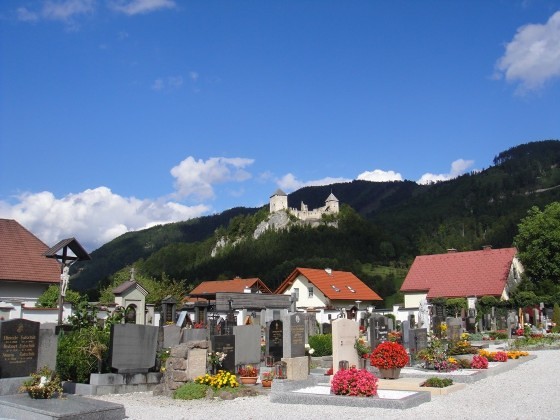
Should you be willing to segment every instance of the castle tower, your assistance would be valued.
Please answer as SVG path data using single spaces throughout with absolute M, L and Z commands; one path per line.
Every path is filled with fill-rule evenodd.
M 337 214 L 339 213 L 339 200 L 335 197 L 333 193 L 331 192 L 329 196 L 327 198 L 325 202 L 326 205 L 325 208 L 327 212 Z
M 288 210 L 288 198 L 287 194 L 280 189 L 278 189 L 270 198 L 269 205 L 269 209 L 270 213 L 274 213 L 281 210 Z

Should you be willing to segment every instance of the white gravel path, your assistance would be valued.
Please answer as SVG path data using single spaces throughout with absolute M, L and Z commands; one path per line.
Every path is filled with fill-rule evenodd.
M 432 396 L 431 402 L 406 410 L 286 404 L 270 403 L 268 396 L 248 397 L 228 401 L 212 400 L 179 401 L 163 397 L 154 397 L 150 392 L 100 396 L 94 398 L 124 404 L 128 418 L 133 420 L 202 419 L 222 420 L 243 419 L 299 419 L 304 420 L 353 419 L 396 419 L 411 418 L 415 420 L 454 419 L 492 419 L 496 420 L 517 419 L 560 419 L 560 350 L 543 350 L 530 353 L 538 355 L 536 359 L 524 363 L 509 371 L 467 385 L 466 389 L 443 396 Z

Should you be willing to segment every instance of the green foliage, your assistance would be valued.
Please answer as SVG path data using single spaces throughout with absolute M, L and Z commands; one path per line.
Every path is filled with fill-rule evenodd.
M 530 209 L 527 215 L 519 224 L 519 232 L 515 239 L 515 244 L 519 251 L 519 257 L 524 266 L 527 275 L 537 282 L 548 279 L 558 283 L 560 278 L 560 261 L 557 257 L 560 253 L 560 202 L 553 202 L 546 206 L 543 212 L 536 205 Z
M 308 342 L 311 348 L 313 348 L 315 351 L 313 355 L 316 357 L 324 356 L 328 356 L 332 355 L 332 334 L 316 334 L 318 335 L 309 336 Z
M 451 299 L 447 299 L 446 301 L 446 305 L 447 313 L 453 315 L 453 316 L 457 316 L 461 313 L 461 309 L 467 309 L 467 300 L 464 298 L 453 298 Z
M 453 384 L 453 380 L 449 378 L 448 378 L 431 377 L 426 380 L 424 384 L 425 386 L 430 387 L 444 388 Z
M 516 293 L 512 293 L 512 299 L 518 307 L 526 307 L 535 305 L 540 303 L 541 298 L 536 295 L 533 291 L 520 291 Z
M 173 395 L 173 399 L 189 400 L 205 398 L 207 392 L 210 388 L 208 385 L 191 382 L 188 382 L 176 389 Z
M 552 322 L 557 325 L 556 326 L 560 327 L 560 305 L 557 303 L 555 303 L 553 307 L 553 309 Z
M 109 331 L 100 328 L 96 326 L 87 326 L 82 328 L 63 332 L 59 335 L 56 368 L 62 379 L 75 382 L 84 383 L 89 383 L 90 374 L 102 371 L 104 363 L 107 357 L 107 350 L 109 343 Z
M 38 297 L 37 302 L 37 307 L 48 308 L 58 308 L 58 303 L 60 291 L 60 287 L 57 285 L 50 285 L 45 292 Z M 71 303 L 76 304 L 86 298 L 76 291 L 75 291 L 68 288 L 64 300 Z

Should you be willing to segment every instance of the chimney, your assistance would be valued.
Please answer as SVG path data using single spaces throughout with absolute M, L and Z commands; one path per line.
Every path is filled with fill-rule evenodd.
M 488 251 L 492 249 L 492 245 L 485 245 L 483 247 L 482 245 L 482 249 L 485 251 Z
M 325 268 L 325 272 L 329 275 L 332 275 L 332 269 L 330 268 Z
M 457 251 L 457 249 L 453 248 L 449 248 L 448 250 L 447 248 L 447 253 L 456 253 Z

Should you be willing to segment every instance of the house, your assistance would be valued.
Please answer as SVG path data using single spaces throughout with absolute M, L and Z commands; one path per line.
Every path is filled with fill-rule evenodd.
M 182 310 L 187 312 L 192 322 L 205 322 L 210 319 L 217 323 L 228 318 L 237 325 L 248 324 L 263 324 L 273 319 L 273 311 L 280 311 L 280 313 L 287 313 L 289 306 L 289 298 L 274 295 L 264 282 L 257 278 L 242 279 L 237 277 L 231 280 L 204 281 L 191 291 L 187 297 L 183 300 L 184 306 Z
M 352 273 L 343 271 L 336 271 L 329 268 L 321 269 L 302 268 L 298 267 L 285 279 L 275 292 L 276 294 L 295 295 L 295 306 L 301 310 L 318 312 L 317 318 L 318 322 L 327 322 L 334 317 L 339 316 L 341 312 L 346 312 L 347 318 L 359 318 L 358 313 L 361 309 L 371 308 L 383 300 L 380 296 Z
M 61 266 L 56 260 L 45 257 L 45 252 L 49 250 L 49 247 L 15 220 L 9 219 L 0 219 L 0 318 L 6 319 L 22 318 L 24 309 L 34 308 L 39 296 L 51 285 L 60 283 Z M 56 310 L 54 316 L 56 320 Z
M 493 296 L 499 299 L 508 300 L 511 292 L 520 282 L 523 268 L 517 257 L 517 252 L 516 248 L 493 249 L 486 245 L 482 250 L 461 252 L 452 249 L 444 254 L 417 256 L 414 261 L 400 289 L 404 296 L 404 304 L 405 308 L 419 307 L 423 299 L 430 300 L 436 298 L 470 298 L 486 296 Z

